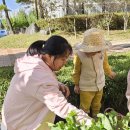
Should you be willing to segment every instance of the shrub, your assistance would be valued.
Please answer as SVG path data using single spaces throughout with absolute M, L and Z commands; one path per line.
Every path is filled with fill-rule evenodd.
M 103 112 L 106 108 L 110 107 L 114 108 L 117 112 L 121 112 L 120 113 L 125 115 L 128 112 L 127 107 L 127 101 L 125 95 L 126 90 L 127 86 L 127 75 L 128 71 L 130 68 L 130 53 L 116 54 L 116 53 L 114 54 L 109 56 L 109 63 L 112 67 L 112 68 L 117 74 L 116 78 L 113 80 L 107 77 L 106 78 L 106 84 L 104 88 L 104 93 L 102 101 L 102 105 L 101 112 Z M 62 82 L 68 85 L 70 89 L 71 93 L 71 94 L 68 100 L 70 102 L 78 107 L 79 107 L 79 96 L 76 95 L 73 90 L 74 88 L 74 86 L 71 75 L 73 69 L 73 65 L 72 61 L 69 61 L 68 65 L 64 67 L 57 73 L 58 75 L 58 79 Z
M 104 29 L 104 30 L 107 29 L 107 26 L 105 18 L 106 14 L 104 13 L 105 14 L 101 13 L 103 14 L 99 14 L 85 15 L 73 15 L 65 16 L 61 18 L 52 19 L 50 22 L 52 21 L 55 23 L 51 25 L 53 26 L 52 27 L 58 30 L 60 30 L 68 32 L 73 32 L 74 30 L 74 18 L 75 20 L 75 25 L 76 31 L 84 31 L 89 28 L 96 27 Z M 124 24 L 123 15 L 118 13 L 114 13 L 114 14 L 111 21 L 110 26 L 110 30 L 116 30 L 123 29 Z M 128 22 L 128 29 L 130 26 L 130 19 Z M 87 18 L 87 22 L 86 20 Z
M 113 80 L 112 80 L 107 77 L 106 78 L 106 84 L 104 90 L 104 92 L 102 107 L 103 110 L 108 107 L 112 107 L 113 108 L 117 111 L 123 114 L 126 114 L 128 112 L 127 107 L 126 101 L 127 102 L 125 95 L 127 86 L 127 75 L 128 71 L 130 68 L 130 54 L 123 54 L 125 55 L 120 54 L 117 54 L 109 56 L 109 62 L 113 69 L 117 74 L 117 77 Z
M 0 70 L 0 111 L 3 103 L 3 101 L 5 96 L 9 85 L 10 81 L 14 74 L 13 69 L 12 67 L 2 67 Z
M 19 11 L 16 16 L 13 17 L 13 25 L 14 29 L 19 28 L 28 27 L 29 25 L 27 18 L 27 16 L 24 10 L 19 10 Z
M 56 24 L 57 22 L 56 28 L 59 30 L 70 32 L 73 32 L 74 24 L 74 16 L 64 16 L 66 17 L 56 19 Z
M 29 25 L 33 23 L 36 23 L 37 19 L 36 12 L 37 11 L 34 10 L 30 11 L 27 17 L 27 18 Z
M 130 119 L 130 113 L 126 113 L 128 114 L 125 116 L 123 116 L 118 113 L 114 111 L 107 112 L 104 114 L 98 113 L 100 114 L 98 114 L 96 119 L 92 121 L 92 125 L 90 126 L 86 126 L 84 122 L 82 123 L 77 123 L 76 120 L 76 114 L 73 110 L 71 113 L 69 113 L 66 119 L 66 123 L 65 123 L 62 121 L 59 122 L 55 124 L 49 123 L 47 124 L 50 126 L 51 130 L 130 130 L 130 125 L 129 127 Z
M 44 29 L 48 27 L 48 24 L 46 20 L 45 19 L 41 19 L 36 22 L 36 23 L 39 28 L 40 26 L 40 29 Z

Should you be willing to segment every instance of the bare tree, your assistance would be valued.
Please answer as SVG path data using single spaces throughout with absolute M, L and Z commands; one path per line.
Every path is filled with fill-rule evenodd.
M 105 0 L 101 0 L 102 6 L 102 13 L 104 13 L 106 9 L 105 8 Z
M 37 0 L 33 1 L 35 2 L 35 8 L 36 12 L 37 20 L 39 19 L 38 10 L 38 4 Z
M 74 7 L 74 11 L 75 9 L 76 14 L 80 14 L 78 13 L 84 14 L 85 13 L 84 4 L 87 2 L 84 0 L 75 0 L 73 1 Z M 78 8 L 77 6 L 78 4 Z M 79 11 L 78 12 L 78 10 L 79 10 Z
M 79 13 L 77 11 L 76 3 L 76 0 L 73 1 L 74 9 L 75 14 Z
M 68 16 L 69 12 L 69 0 L 66 0 L 66 13 Z
M 83 15 L 85 13 L 84 6 L 84 2 L 82 2 L 81 5 L 81 11 Z
M 121 1 L 120 5 L 121 3 L 121 9 L 123 13 L 124 25 L 124 31 L 128 30 L 127 29 L 128 23 L 129 18 L 128 7 L 129 0 L 121 0 L 120 3 Z
M 39 12 L 40 18 L 44 18 L 44 9 L 45 11 L 44 6 L 42 0 L 38 0 L 39 10 Z
M 75 40 L 77 37 L 76 26 L 76 22 L 74 17 L 74 28 Z

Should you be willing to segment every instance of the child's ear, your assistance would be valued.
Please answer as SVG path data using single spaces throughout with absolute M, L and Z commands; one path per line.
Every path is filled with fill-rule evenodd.
M 39 56 L 42 60 L 43 56 L 41 53 Z
M 51 56 L 49 54 L 45 54 L 40 56 L 44 61 L 47 61 L 51 59 Z
M 41 57 L 46 61 L 50 63 L 50 62 L 53 63 L 54 61 L 54 56 L 48 55 L 50 54 L 46 54 Z
M 50 56 L 49 54 L 51 62 L 53 63 L 54 61 L 54 56 Z

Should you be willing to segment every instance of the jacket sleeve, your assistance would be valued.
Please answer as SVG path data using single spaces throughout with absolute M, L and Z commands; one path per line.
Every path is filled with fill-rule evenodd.
M 84 120 L 89 124 L 91 122 L 91 118 L 82 110 L 77 109 L 76 107 L 67 102 L 67 101 L 61 92 L 60 90 L 59 92 L 58 86 L 55 85 L 57 84 L 53 84 L 49 83 L 50 84 L 42 86 L 37 90 L 36 97 L 36 98 L 42 102 L 53 112 L 59 116 L 63 118 L 67 118 L 66 117 L 70 111 L 74 110 L 77 114 L 77 121 L 82 122 L 80 121 Z
M 108 57 L 106 52 L 105 50 L 104 57 L 103 66 L 105 74 L 109 76 L 110 75 L 112 71 L 110 66 L 108 62 Z
M 75 85 L 78 85 L 79 83 L 81 70 L 81 63 L 80 59 L 76 53 L 74 56 L 74 60 L 73 61 L 74 67 L 72 75 L 72 78 Z
M 130 113 L 130 69 L 127 76 L 127 89 L 126 94 L 127 102 L 127 106 Z

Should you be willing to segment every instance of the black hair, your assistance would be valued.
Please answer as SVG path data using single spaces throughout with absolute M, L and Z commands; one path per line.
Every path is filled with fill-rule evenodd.
M 41 40 L 37 40 L 39 41 L 36 41 L 30 45 L 28 49 L 27 50 L 26 55 L 27 53 L 27 56 L 40 55 L 41 53 L 42 46 L 45 44 L 45 41 Z
M 72 48 L 71 46 L 66 39 L 62 37 L 57 35 L 55 35 L 51 36 L 48 40 L 45 41 L 41 40 L 36 41 L 30 45 L 26 53 L 28 55 L 32 56 L 38 54 L 38 55 L 43 54 L 48 54 L 56 57 L 59 56 L 68 54 L 69 51 L 69 54 L 72 54 Z

